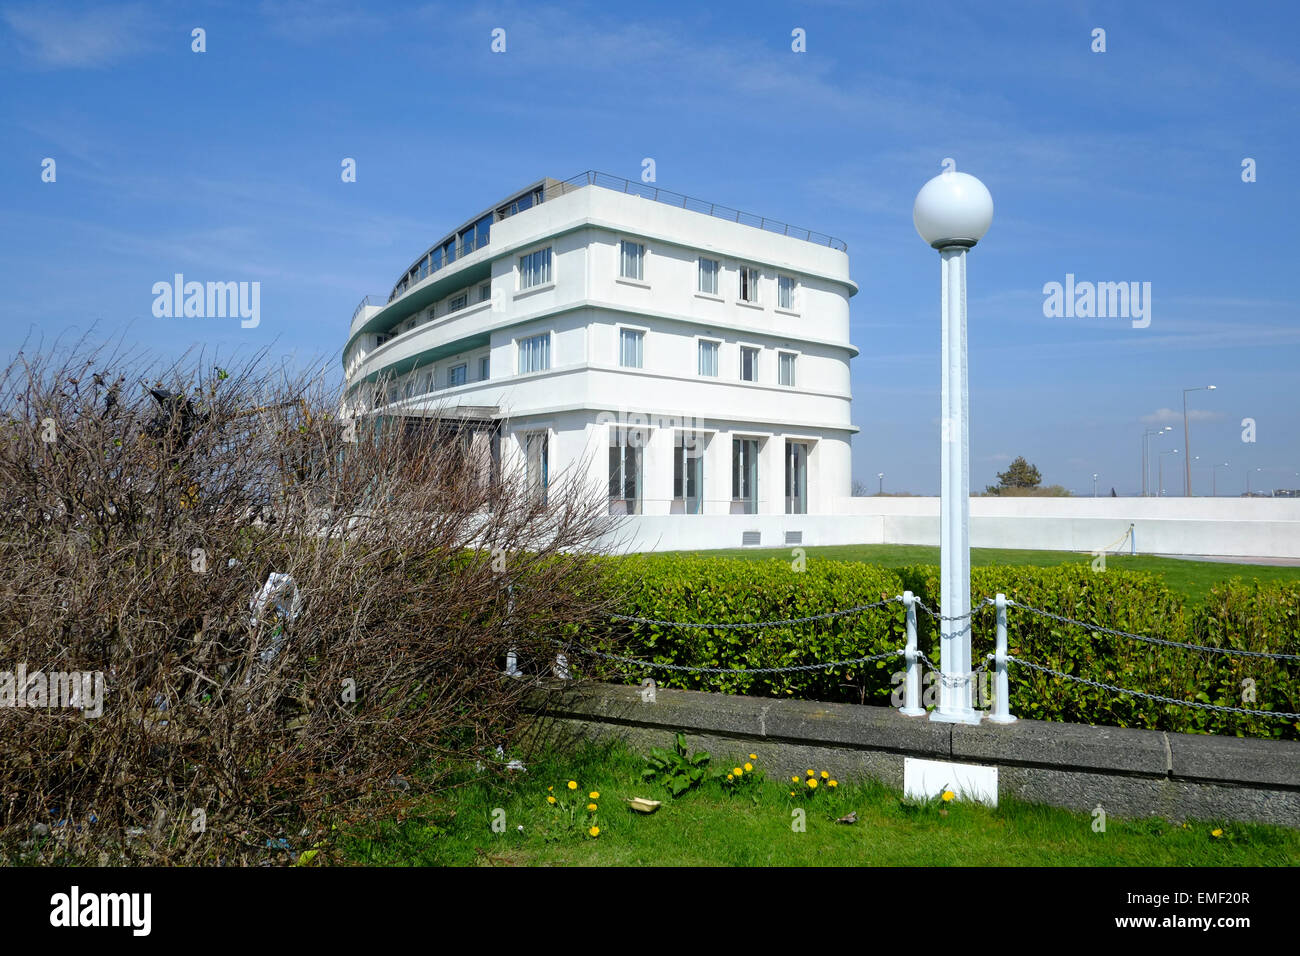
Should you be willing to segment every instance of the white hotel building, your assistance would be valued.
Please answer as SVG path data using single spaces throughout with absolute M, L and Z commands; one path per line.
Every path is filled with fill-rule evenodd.
M 858 352 L 849 339 L 849 298 L 856 292 L 843 242 L 605 174 L 586 173 L 565 182 L 545 178 L 468 220 L 414 260 L 385 299 L 368 297 L 357 307 L 343 354 L 347 410 L 413 419 L 436 413 L 460 420 L 501 468 L 518 468 L 541 490 L 562 475 L 586 476 L 608 491 L 610 514 L 637 516 L 620 523 L 620 535 L 634 547 L 660 549 L 815 543 L 832 537 L 835 505 L 850 495 L 850 361 Z

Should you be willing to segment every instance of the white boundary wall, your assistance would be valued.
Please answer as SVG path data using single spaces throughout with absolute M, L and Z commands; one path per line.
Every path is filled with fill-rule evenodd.
M 971 498 L 971 545 L 975 547 L 1092 552 L 1111 546 L 1134 524 L 1137 553 L 1300 558 L 1300 499 L 1226 498 Z M 704 550 L 741 547 L 745 532 L 758 532 L 760 547 L 783 547 L 881 543 L 935 545 L 939 543 L 938 497 L 865 497 L 837 499 L 836 515 L 674 515 L 625 518 L 612 539 L 626 551 Z M 787 533 L 797 533 L 802 540 L 786 542 Z

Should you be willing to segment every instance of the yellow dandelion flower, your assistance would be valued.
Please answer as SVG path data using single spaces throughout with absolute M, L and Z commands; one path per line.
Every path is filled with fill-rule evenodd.
M 801 779 L 797 776 L 792 776 L 791 780 L 795 783 L 799 783 Z
M 597 826 L 593 826 L 589 828 L 588 832 L 591 837 L 598 837 L 600 833 L 600 828 Z
M 822 771 L 820 775 L 822 779 L 829 779 L 830 774 L 826 771 Z
M 735 767 L 732 772 L 736 777 L 742 776 L 744 772 L 740 767 Z
M 811 777 L 815 777 L 815 771 L 811 769 L 810 768 L 807 772 L 807 776 L 811 778 Z
M 554 804 L 557 802 L 555 797 L 553 795 L 547 797 L 547 802 L 550 804 Z
M 951 802 L 954 798 L 955 795 L 952 791 L 946 790 L 942 794 L 942 800 L 945 802 Z
M 594 800 L 599 799 L 600 795 L 599 791 L 593 791 L 589 793 L 589 799 Z
M 727 780 L 730 781 L 734 780 L 734 774 L 730 773 L 728 773 L 726 777 Z
M 589 803 L 587 806 L 587 810 L 590 811 L 595 812 L 598 808 L 597 804 L 593 803 Z
M 818 782 L 816 778 L 809 778 L 807 781 L 807 786 L 811 789 L 816 789 L 818 785 Z
M 572 780 L 568 782 L 567 786 L 569 790 L 577 790 L 577 782 Z
M 548 786 L 547 790 L 549 791 L 547 792 L 552 792 L 554 788 L 552 787 L 554 786 Z
M 833 787 L 831 788 L 837 787 L 837 780 L 832 778 L 827 783 L 828 787 Z
M 795 792 L 794 791 L 790 791 L 789 794 L 791 796 L 795 796 Z
M 752 763 L 746 762 L 743 769 L 747 772 L 753 772 L 753 767 Z
M 1223 834 L 1223 830 L 1217 828 L 1211 831 L 1211 835 L 1216 838 L 1220 838 Z

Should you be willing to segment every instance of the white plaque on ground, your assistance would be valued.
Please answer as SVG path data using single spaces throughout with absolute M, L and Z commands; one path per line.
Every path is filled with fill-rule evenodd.
M 906 757 L 904 772 L 904 792 L 906 797 L 927 800 L 939 795 L 945 790 L 953 791 L 957 799 L 976 801 L 997 807 L 997 767 L 928 760 Z

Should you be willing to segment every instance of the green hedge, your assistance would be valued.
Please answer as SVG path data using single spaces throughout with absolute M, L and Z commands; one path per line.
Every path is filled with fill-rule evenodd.
M 797 570 L 789 560 L 753 561 L 702 556 L 667 554 L 614 559 L 611 576 L 619 614 L 693 623 L 735 623 L 803 617 L 876 601 L 902 593 L 902 583 L 894 571 L 852 562 L 808 561 L 806 570 Z M 902 605 L 890 606 L 819 623 L 757 629 L 702 630 L 631 624 L 618 625 L 599 637 L 598 647 L 639 659 L 690 666 L 753 668 L 829 662 L 858 658 L 902 647 L 906 639 Z M 788 696 L 821 700 L 887 700 L 891 674 L 901 668 L 900 657 L 860 666 L 766 675 L 700 675 L 609 664 L 598 667 L 598 676 L 636 681 L 650 675 L 662 686 L 762 696 Z
M 1014 601 L 1095 625 L 1174 641 L 1282 653 L 1300 653 L 1300 586 L 1232 583 L 1214 587 L 1202 605 L 1191 608 L 1153 574 L 1065 565 L 1054 567 L 975 567 L 970 574 L 974 601 L 1001 591 Z M 933 609 L 940 605 L 939 568 L 929 565 L 889 569 L 858 563 L 810 559 L 803 571 L 787 560 L 758 561 L 671 554 L 614 559 L 611 577 L 616 608 L 631 616 L 700 623 L 728 623 L 800 617 L 866 603 L 910 589 Z M 1300 663 L 1245 658 L 1157 645 L 1099 633 L 1010 607 L 1007 614 L 1010 653 L 1077 677 L 1183 700 L 1292 713 L 1300 712 Z M 754 630 L 703 630 L 621 623 L 590 636 L 598 648 L 657 662 L 712 667 L 769 667 L 857 658 L 904 646 L 904 612 L 899 604 L 833 621 Z M 1300 739 L 1300 722 L 1230 714 L 1161 703 L 1084 685 L 1013 665 L 1011 711 L 1020 717 L 1188 732 Z M 767 696 L 888 704 L 902 660 L 892 658 L 866 665 L 773 675 L 682 674 L 607 663 L 596 668 L 595 676 L 634 682 L 649 674 L 662 686 Z M 993 650 L 996 612 L 988 606 L 977 613 L 971 639 L 976 663 Z M 933 621 L 919 612 L 919 647 L 938 663 L 938 635 Z

